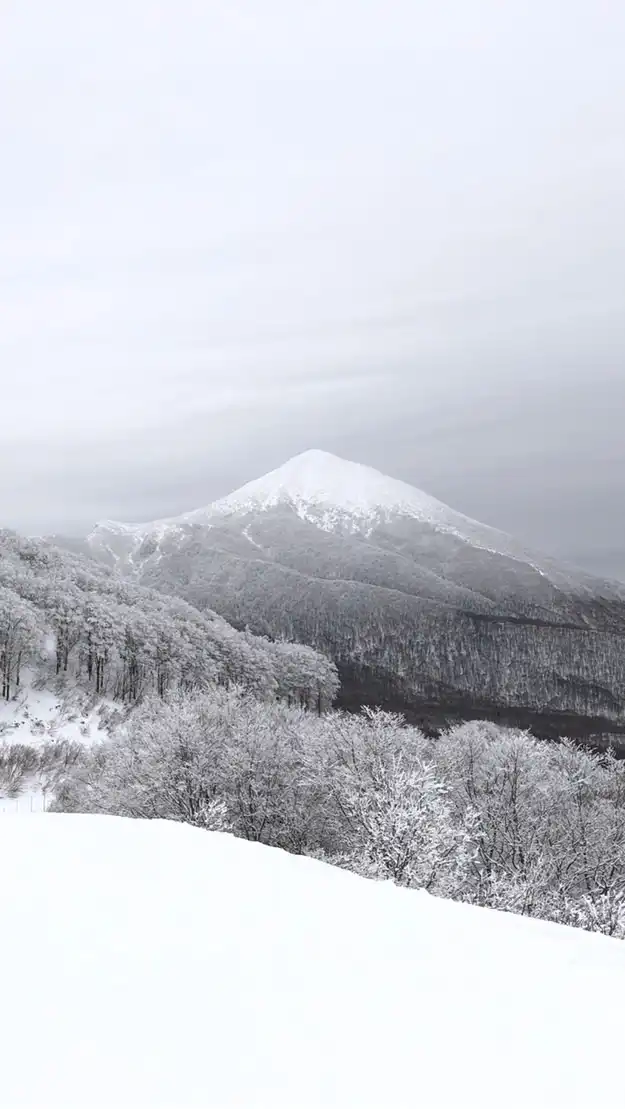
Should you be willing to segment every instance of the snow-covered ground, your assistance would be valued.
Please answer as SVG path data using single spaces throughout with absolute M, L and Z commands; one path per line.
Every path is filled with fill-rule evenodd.
M 19 815 L 31 813 L 38 813 L 46 811 L 47 803 L 47 799 L 43 791 L 35 784 L 33 788 L 29 788 L 20 793 L 17 797 L 11 798 L 4 796 L 0 793 L 0 815 L 4 815 L 8 814 Z
M 38 689 L 30 682 L 28 674 L 27 679 L 19 693 L 9 701 L 0 700 L 0 742 L 19 743 L 35 746 L 54 740 L 64 739 L 72 742 L 91 743 L 106 737 L 101 714 L 104 701 L 100 702 L 96 708 L 86 708 L 87 696 L 80 691 L 69 687 L 60 694 L 47 688 Z
M 3 745 L 23 744 L 35 748 L 65 740 L 73 743 L 92 744 L 107 738 L 107 720 L 112 719 L 113 712 L 119 714 L 119 707 L 101 698 L 96 704 L 83 690 L 69 684 L 59 692 L 46 688 L 38 689 L 27 671 L 22 688 L 10 701 L 0 700 L 0 753 Z M 0 779 L 0 815 L 44 812 L 49 800 L 35 775 L 26 783 L 18 796 L 7 796 Z
M 7 1107 L 232 1107 L 284 1109 L 440 1106 L 599 1107 L 622 1104 L 622 1064 L 615 1034 L 625 1015 L 625 944 L 601 936 L 432 898 L 426 894 L 371 882 L 311 860 L 179 824 L 108 817 L 43 814 L 0 821 L 3 896 L 0 905 L 0 942 L 3 953 L 0 1041 L 2 1045 L 1 1104 Z

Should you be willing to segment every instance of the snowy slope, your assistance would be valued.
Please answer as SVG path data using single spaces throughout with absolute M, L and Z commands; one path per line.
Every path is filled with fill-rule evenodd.
M 348 532 L 367 538 L 381 525 L 402 519 L 413 521 L 462 540 L 472 547 L 526 563 L 539 573 L 569 582 L 568 575 L 562 576 L 562 567 L 539 552 L 531 551 L 511 536 L 462 514 L 417 488 L 368 466 L 346 460 L 322 450 L 309 450 L 293 458 L 280 467 L 205 508 L 178 518 L 178 524 L 209 524 L 219 517 L 252 515 L 282 506 L 292 509 L 300 518 L 328 531 Z M 161 538 L 177 521 L 162 521 L 150 526 L 152 534 Z
M 90 744 L 106 737 L 101 711 L 104 706 L 104 700 L 95 708 L 86 708 L 84 703 L 88 698 L 84 695 L 80 698 L 77 690 L 62 695 L 47 688 L 37 689 L 28 684 L 24 684 L 18 694 L 9 701 L 0 700 L 0 742 L 25 744 L 35 746 L 56 740 Z M 113 708 L 112 702 L 107 707 Z
M 60 692 L 46 688 L 38 688 L 32 684 L 33 675 L 26 667 L 22 674 L 22 687 L 10 701 L 0 700 L 0 755 L 4 746 L 19 744 L 36 748 L 64 741 L 86 745 L 97 743 L 108 737 L 107 723 L 120 718 L 120 707 L 101 697 L 96 704 L 84 691 L 70 685 Z M 0 780 L 0 815 L 37 812 L 44 810 L 49 800 L 43 790 L 41 781 L 35 775 L 25 780 L 18 796 L 8 793 Z
M 0 1034 L 5 1061 L 0 1086 L 3 1107 L 226 1107 L 286 1109 L 440 1106 L 608 1106 L 622 1102 L 622 1064 L 607 1031 L 620 1026 L 625 1010 L 625 945 L 607 938 L 431 898 L 426 894 L 370 882 L 311 860 L 182 825 L 104 817 L 34 815 L 0 821 L 3 875 L 0 941 L 4 953 Z
M 0 815 L 26 815 L 45 812 L 49 804 L 49 799 L 36 782 L 32 782 L 30 786 L 22 791 L 17 797 L 7 797 L 0 792 Z

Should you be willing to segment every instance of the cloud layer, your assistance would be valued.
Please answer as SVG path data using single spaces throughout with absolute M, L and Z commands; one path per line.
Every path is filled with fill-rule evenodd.
M 621 56 L 625 11 L 610 3 L 399 0 L 263 0 L 112 0 L 107 4 L 5 4 L 0 20 L 0 123 L 4 170 L 0 180 L 0 359 L 0 515 L 3 522 L 28 530 L 81 530 L 97 517 L 147 518 L 194 507 L 314 444 L 381 467 L 466 511 L 605 572 L 625 574 L 625 534 L 611 505 L 622 499 L 625 470 L 618 409 L 625 411 L 625 229 L 621 213 L 625 181 L 625 81 Z

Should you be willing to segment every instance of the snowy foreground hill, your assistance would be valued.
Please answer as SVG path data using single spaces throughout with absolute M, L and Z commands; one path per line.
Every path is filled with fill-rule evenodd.
M 72 1107 L 265 1107 L 534 1106 L 609 1106 L 622 1102 L 622 1063 L 611 1033 L 625 1017 L 625 944 L 604 937 L 437 899 L 388 884 L 370 882 L 324 864 L 230 837 L 168 822 L 42 814 L 7 818 L 0 823 L 3 876 L 0 933 L 3 956 L 0 1038 L 3 1060 L 0 1088 L 1 1106 Z

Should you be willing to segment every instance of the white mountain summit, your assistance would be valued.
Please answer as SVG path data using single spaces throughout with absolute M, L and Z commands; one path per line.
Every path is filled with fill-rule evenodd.
M 349 461 L 328 452 L 313 449 L 298 455 L 262 477 L 248 483 L 233 493 L 215 502 L 209 511 L 213 514 L 225 515 L 255 512 L 285 505 L 292 507 L 298 515 L 330 530 L 335 523 L 345 524 L 347 518 L 351 518 L 355 530 L 367 532 L 380 518 L 401 515 L 430 523 L 445 530 L 456 530 L 468 520 L 431 496 L 404 482 L 385 475 L 371 467 Z
M 282 506 L 291 507 L 301 517 L 329 530 L 339 523 L 343 528 L 350 519 L 354 530 L 366 534 L 381 519 L 404 515 L 469 539 L 476 528 L 496 535 L 494 531 L 453 510 L 441 502 L 403 481 L 390 477 L 371 467 L 346 460 L 323 450 L 311 449 L 292 458 L 281 466 L 207 506 L 175 517 L 139 524 L 122 524 L 112 521 L 101 521 L 89 538 L 103 530 L 121 536 L 136 537 L 161 536 L 170 530 L 192 524 L 209 524 L 219 518 L 254 513 Z
M 145 542 L 157 550 L 164 541 L 184 537 L 191 525 L 210 527 L 227 520 L 238 521 L 284 507 L 323 531 L 366 538 L 382 525 L 403 520 L 461 541 L 473 548 L 507 557 L 530 566 L 540 574 L 548 573 L 551 578 L 560 570 L 551 560 L 530 550 L 510 536 L 470 518 L 405 482 L 388 476 L 369 466 L 349 461 L 323 450 L 310 449 L 292 458 L 276 469 L 202 508 L 173 517 L 140 524 L 127 524 L 111 521 L 99 522 L 86 540 L 93 553 L 116 565 L 136 566 L 147 556 L 158 557 L 154 550 L 146 553 Z M 245 521 L 241 533 L 255 546 Z

